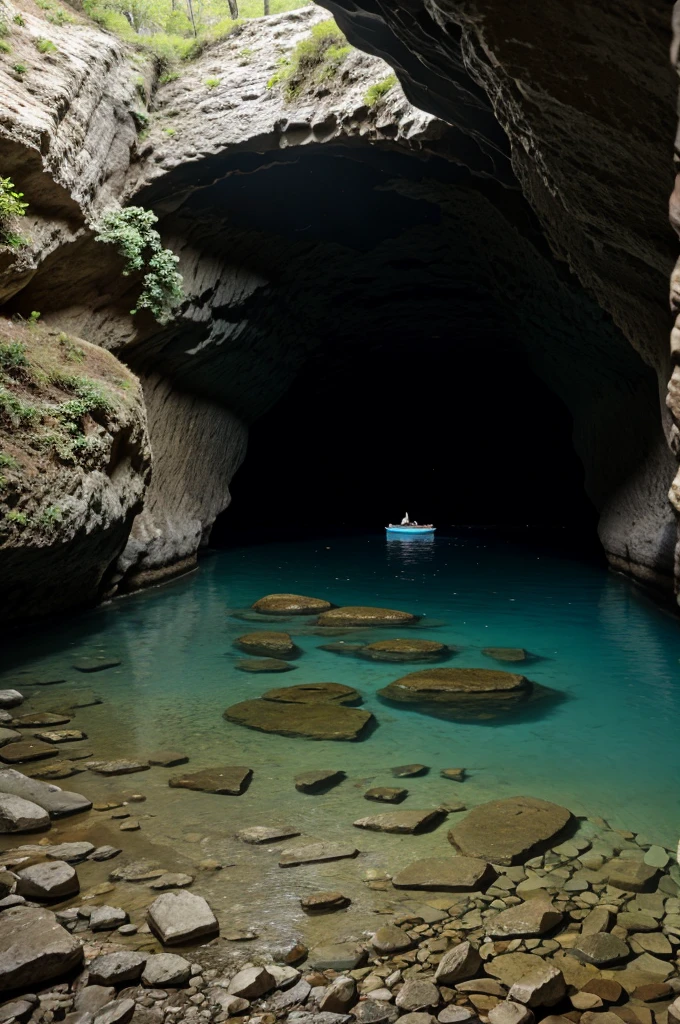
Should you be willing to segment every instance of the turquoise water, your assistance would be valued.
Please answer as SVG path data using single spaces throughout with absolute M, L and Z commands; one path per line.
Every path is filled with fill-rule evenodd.
M 108 781 L 86 772 L 61 784 L 97 796 L 134 788 L 147 795 L 141 836 L 181 859 L 217 856 L 236 866 L 204 884 L 214 902 L 226 901 L 233 912 L 235 893 L 264 891 L 281 918 L 291 911 L 291 872 L 277 869 L 271 852 L 245 848 L 232 838 L 238 828 L 273 821 L 297 825 L 305 835 L 355 841 L 364 856 L 359 860 L 309 868 L 297 876 L 310 891 L 362 875 L 367 867 L 389 870 L 408 857 L 449 852 L 445 826 L 424 836 L 388 836 L 352 829 L 353 819 L 385 809 L 361 799 L 368 785 L 390 785 L 392 766 L 417 761 L 432 767 L 429 775 L 405 781 L 410 795 L 402 808 L 435 806 L 448 798 L 463 799 L 470 806 L 498 796 L 523 793 L 556 800 L 580 815 L 604 817 L 613 827 L 632 829 L 672 848 L 677 843 L 679 816 L 680 625 L 624 580 L 597 566 L 472 531 L 426 543 L 387 543 L 382 536 L 240 547 L 207 558 L 197 573 L 173 585 L 127 598 L 17 639 L 8 646 L 1 685 L 31 683 L 31 677 L 68 679 L 56 686 L 25 687 L 34 708 L 63 708 L 74 692 L 95 690 L 104 703 L 79 710 L 70 725 L 86 730 L 88 749 L 98 756 L 142 757 L 159 748 L 185 750 L 193 768 L 242 763 L 255 769 L 251 787 L 239 799 L 169 790 L 166 779 L 179 769 L 160 769 Z M 421 667 L 369 662 L 318 650 L 324 639 L 307 619 L 283 623 L 303 652 L 293 671 L 281 675 L 241 673 L 233 665 L 244 656 L 231 645 L 236 637 L 257 627 L 232 616 L 266 593 L 287 591 L 324 597 L 337 604 L 372 604 L 409 610 L 423 617 L 407 634 L 440 640 L 462 648 L 449 666 L 503 667 L 481 655 L 482 646 L 524 647 L 537 658 L 522 670 L 533 680 L 564 694 L 562 702 L 537 704 L 515 716 L 492 722 L 454 722 L 383 704 L 375 691 L 406 672 Z M 356 686 L 379 726 L 366 740 L 354 743 L 315 742 L 262 734 L 224 721 L 224 708 L 276 686 L 329 680 Z M 343 768 L 349 777 L 340 787 L 319 798 L 294 791 L 292 775 L 311 768 Z M 72 671 L 73 658 L 99 652 L 121 658 L 120 667 L 89 675 Z M 441 767 L 467 767 L 470 778 L 462 785 L 439 778 Z M 344 637 L 350 641 L 400 636 L 399 631 L 374 630 Z

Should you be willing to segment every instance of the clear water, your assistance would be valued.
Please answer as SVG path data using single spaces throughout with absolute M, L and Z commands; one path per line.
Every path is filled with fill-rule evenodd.
M 122 841 L 126 854 L 152 856 L 174 870 L 213 856 L 229 867 L 216 874 L 200 874 L 196 886 L 236 928 L 253 922 L 269 943 L 293 936 L 313 941 L 370 926 L 372 915 L 393 905 L 394 894 L 373 891 L 360 884 L 367 868 L 390 871 L 416 857 L 450 852 L 445 826 L 422 836 L 391 836 L 352 828 L 352 820 L 387 808 L 361 799 L 369 785 L 393 785 L 390 767 L 415 761 L 431 766 L 430 774 L 404 782 L 410 793 L 402 807 L 428 808 L 455 797 L 470 806 L 503 795 L 528 794 L 558 801 L 580 815 L 604 817 L 613 827 L 631 829 L 672 848 L 677 843 L 679 816 L 680 629 L 677 621 L 652 605 L 635 588 L 603 568 L 480 533 L 466 532 L 430 543 L 390 543 L 377 536 L 235 548 L 205 560 L 199 573 L 170 586 L 135 596 L 21 637 L 7 646 L 0 686 L 30 683 L 30 676 L 68 679 L 58 686 L 25 686 L 30 708 L 53 709 L 65 706 L 75 691 L 95 691 L 105 703 L 79 710 L 71 723 L 88 734 L 87 749 L 102 757 L 144 757 L 158 749 L 180 749 L 192 758 L 187 769 L 242 763 L 255 771 L 247 793 L 235 798 L 170 790 L 166 780 L 179 769 L 159 769 L 107 781 L 87 771 L 61 784 L 96 798 L 136 790 L 148 798 L 139 808 L 142 829 Z M 261 675 L 237 672 L 233 639 L 257 626 L 231 617 L 264 593 L 286 591 L 325 597 L 337 604 L 370 604 L 407 609 L 424 617 L 407 635 L 440 640 L 463 648 L 449 665 L 500 667 L 480 654 L 483 646 L 524 647 L 538 658 L 523 670 L 533 680 L 563 693 L 565 698 L 495 722 L 453 722 L 382 704 L 375 691 L 415 667 L 369 662 L 318 650 L 324 639 L 306 620 L 288 620 L 284 625 L 303 652 L 293 673 Z M 331 680 L 356 687 L 380 724 L 365 741 L 354 743 L 315 742 L 258 733 L 224 721 L 224 708 L 278 685 Z M 277 867 L 277 847 L 252 848 L 233 839 L 238 828 L 272 822 L 296 825 L 307 837 L 353 840 L 362 853 L 356 860 L 284 870 Z M 345 888 L 355 901 L 349 914 L 309 920 L 299 910 L 300 894 L 335 887 Z M 325 796 L 305 796 L 294 791 L 292 776 L 310 768 L 344 768 L 348 779 Z M 74 657 L 103 652 L 121 659 L 122 666 L 87 676 L 72 670 Z M 90 828 L 100 841 L 121 841 L 117 823 L 93 814 L 89 823 L 60 826 L 64 836 Z M 440 778 L 440 767 L 467 767 L 470 778 L 462 785 Z M 347 635 L 348 641 L 400 635 L 382 630 Z

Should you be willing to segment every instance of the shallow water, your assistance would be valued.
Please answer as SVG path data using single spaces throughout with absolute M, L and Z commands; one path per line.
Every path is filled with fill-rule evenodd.
M 448 799 L 464 800 L 469 807 L 494 797 L 524 793 L 562 802 L 578 815 L 603 816 L 613 827 L 631 829 L 672 848 L 678 840 L 680 761 L 678 754 L 680 626 L 623 580 L 600 567 L 482 533 L 464 532 L 429 543 L 390 542 L 375 536 L 236 548 L 205 559 L 198 573 L 174 585 L 122 600 L 9 643 L 0 686 L 14 684 L 31 696 L 27 709 L 67 707 L 74 692 L 95 691 L 104 703 L 78 710 L 71 724 L 89 734 L 83 745 L 98 757 L 145 757 L 157 749 L 180 749 L 192 758 L 187 768 L 163 769 L 107 780 L 86 771 L 60 784 L 95 797 L 135 790 L 148 796 L 138 810 L 143 829 L 121 838 L 117 824 L 93 813 L 88 824 L 59 826 L 61 834 L 90 828 L 122 844 L 127 855 L 152 854 L 168 868 L 177 869 L 214 856 L 228 866 L 220 873 L 199 875 L 195 889 L 209 897 L 224 924 L 242 927 L 256 919 L 258 931 L 269 944 L 294 936 L 314 941 L 375 925 L 374 914 L 409 896 L 371 891 L 360 883 L 367 868 L 390 871 L 416 857 L 450 853 L 446 823 L 424 836 L 391 836 L 352 828 L 353 819 L 389 808 L 361 798 L 369 785 L 404 785 L 410 793 L 402 808 L 431 808 Z M 244 656 L 232 646 L 233 639 L 257 625 L 231 617 L 264 593 L 288 591 L 325 597 L 337 604 L 373 604 L 413 611 L 423 617 L 406 635 L 440 640 L 462 649 L 447 665 L 506 668 L 480 654 L 484 646 L 524 647 L 537 658 L 522 669 L 531 679 L 564 695 L 560 702 L 536 703 L 513 716 L 490 722 L 452 722 L 382 703 L 375 691 L 406 672 L 422 667 L 369 662 L 318 650 L 325 641 L 307 620 L 288 620 L 280 627 L 291 632 L 303 652 L 292 673 L 246 674 L 233 668 Z M 331 680 L 356 687 L 379 722 L 376 731 L 358 743 L 315 742 L 258 733 L 224 721 L 224 708 L 276 686 Z M 356 860 L 282 870 L 277 866 L 277 851 L 298 841 L 255 849 L 232 838 L 241 827 L 272 822 L 295 825 L 307 836 L 353 841 L 362 853 Z M 246 764 L 254 770 L 253 782 L 241 798 L 170 790 L 166 780 L 176 773 L 223 764 Z M 298 908 L 301 894 L 343 886 L 355 902 L 346 914 L 307 919 Z M 297 794 L 292 776 L 310 768 L 343 768 L 348 779 L 323 796 Z M 95 653 L 120 657 L 122 666 L 89 675 L 72 670 L 74 658 Z M 432 767 L 429 775 L 394 782 L 390 767 L 417 761 Z M 464 785 L 440 778 L 439 769 L 464 766 L 470 773 Z M 348 633 L 350 641 L 402 635 L 404 630 Z M 91 866 L 86 885 L 101 880 L 109 868 Z M 55 686 L 30 686 L 31 678 L 68 680 Z

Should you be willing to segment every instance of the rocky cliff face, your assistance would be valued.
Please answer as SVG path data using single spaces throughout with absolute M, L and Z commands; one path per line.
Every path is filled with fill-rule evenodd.
M 140 138 L 133 113 L 141 104 L 140 70 L 110 36 L 85 25 L 60 27 L 58 52 L 30 90 L 5 73 L 8 100 L 0 125 L 3 165 L 28 198 L 31 245 L 0 265 L 7 313 L 26 315 L 38 308 L 49 325 L 97 342 L 133 368 L 143 382 L 154 456 L 153 482 L 110 583 L 113 590 L 138 586 L 190 567 L 217 514 L 229 501 L 229 481 L 244 456 L 248 425 L 274 405 L 311 358 L 356 359 L 358 345 L 378 345 L 391 332 L 407 345 L 429 332 L 458 327 L 472 345 L 494 332 L 549 385 L 573 415 L 575 448 L 583 461 L 588 492 L 601 514 L 600 535 L 611 564 L 655 586 L 672 587 L 676 523 L 666 495 L 677 465 L 670 446 L 674 429 L 661 400 L 669 374 L 665 293 L 673 255 L 663 207 L 671 156 L 668 138 L 672 82 L 666 67 L 668 20 L 660 0 L 644 8 L 626 0 L 605 14 L 595 3 L 530 3 L 512 13 L 497 0 L 324 1 L 357 49 L 295 88 L 270 83 L 299 40 L 327 15 L 314 7 L 251 22 L 187 67 L 178 79 L 155 89 L 148 133 Z M 164 242 L 179 255 L 186 297 L 175 320 L 162 327 L 146 314 L 130 317 L 140 278 L 123 276 L 116 251 L 95 242 L 91 222 L 115 200 L 153 208 Z M 377 103 L 366 103 L 368 90 L 381 84 Z M 388 86 L 392 66 L 405 87 Z M 26 32 L 42 35 L 41 23 L 28 21 Z M 559 62 L 546 41 L 559 38 Z

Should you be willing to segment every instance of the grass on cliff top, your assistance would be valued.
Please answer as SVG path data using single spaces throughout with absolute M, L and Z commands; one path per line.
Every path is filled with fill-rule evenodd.
M 346 38 L 332 18 L 313 26 L 308 36 L 297 43 L 289 57 L 280 58 L 278 70 L 267 83 L 267 87 L 271 89 L 278 85 L 283 86 L 285 99 L 292 100 L 307 88 L 320 84 L 335 76 L 340 66 L 352 49 Z
M 4 535 L 29 528 L 41 530 L 52 529 L 64 518 L 58 503 L 42 509 L 39 497 L 50 477 L 67 467 L 106 468 L 109 452 L 106 435 L 106 427 L 137 395 L 137 379 L 109 353 L 102 349 L 41 325 L 37 313 L 26 321 L 0 319 L 0 545 Z

